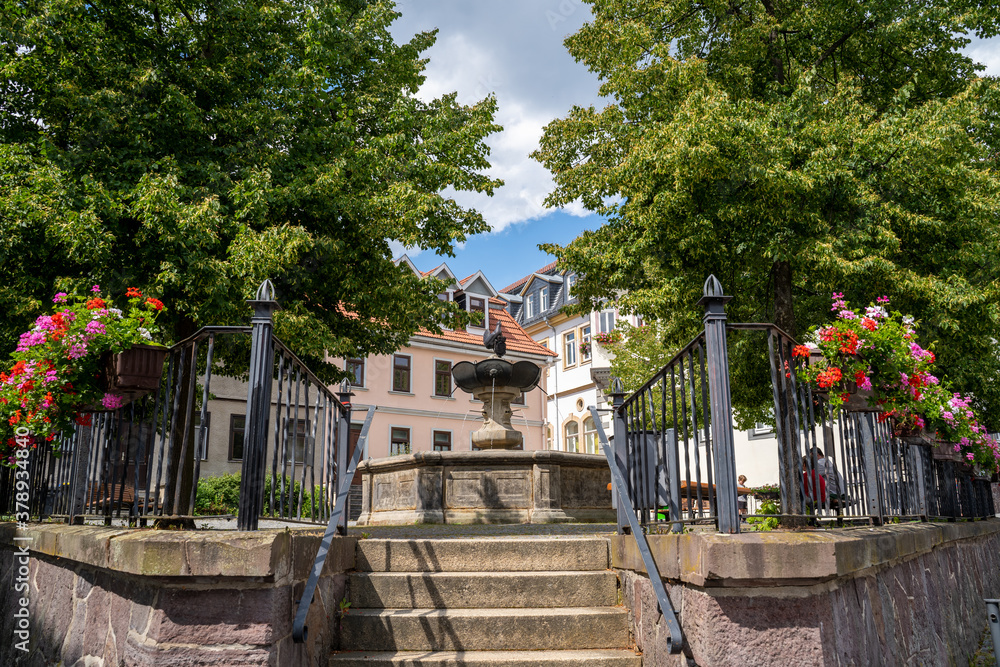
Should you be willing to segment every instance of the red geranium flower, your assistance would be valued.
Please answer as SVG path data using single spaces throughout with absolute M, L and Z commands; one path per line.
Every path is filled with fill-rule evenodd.
M 126 292 L 126 296 L 131 298 L 134 297 L 142 297 L 142 292 L 136 288 L 132 287 L 129 287 Z
M 163 303 L 157 299 L 151 297 L 146 299 L 146 303 L 153 307 L 155 310 L 159 311 L 163 309 L 164 307 Z

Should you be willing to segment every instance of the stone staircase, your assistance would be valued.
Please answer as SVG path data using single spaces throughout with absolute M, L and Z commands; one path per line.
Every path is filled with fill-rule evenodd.
M 640 667 L 642 658 L 630 649 L 627 611 L 619 603 L 617 575 L 609 568 L 608 540 L 598 537 L 556 539 L 540 537 L 484 539 L 366 539 L 358 542 L 357 571 L 348 575 L 349 612 L 341 619 L 341 651 L 331 654 L 330 667 L 393 665 L 492 667 L 500 665 L 516 667 L 590 665 L 597 667 Z

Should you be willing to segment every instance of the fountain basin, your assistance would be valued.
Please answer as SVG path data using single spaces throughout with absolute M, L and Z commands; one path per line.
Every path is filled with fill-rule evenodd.
M 612 522 L 617 519 L 611 503 L 610 474 L 606 459 L 599 455 L 546 451 L 491 450 L 476 452 L 424 452 L 361 462 L 358 469 L 362 476 L 362 511 L 357 525 L 399 525 L 417 523 L 522 523 Z

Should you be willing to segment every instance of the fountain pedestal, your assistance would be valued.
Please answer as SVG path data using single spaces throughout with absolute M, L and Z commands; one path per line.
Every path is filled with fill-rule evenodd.
M 472 433 L 472 442 L 475 447 L 482 450 L 493 449 L 521 449 L 523 445 L 523 434 L 513 428 L 511 424 L 512 411 L 510 406 L 522 393 L 520 388 L 508 386 L 480 387 L 472 391 L 473 398 L 483 402 L 483 427 Z

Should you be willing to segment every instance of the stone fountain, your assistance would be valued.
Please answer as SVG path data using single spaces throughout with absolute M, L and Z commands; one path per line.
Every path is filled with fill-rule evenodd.
M 421 451 L 406 455 L 364 461 L 358 466 L 362 476 L 362 510 L 357 525 L 394 525 L 418 523 L 516 523 L 609 522 L 615 520 L 610 491 L 610 472 L 604 456 L 544 450 L 524 451 L 523 434 L 511 426 L 511 402 L 538 385 L 542 369 L 528 361 L 512 363 L 502 358 L 507 351 L 500 326 L 484 335 L 484 344 L 495 356 L 478 362 L 458 362 L 452 371 L 456 385 L 483 403 L 483 426 L 472 434 L 472 444 L 481 451 Z
M 541 376 L 541 368 L 528 361 L 512 363 L 501 358 L 506 354 L 505 339 L 498 324 L 494 331 L 484 335 L 484 343 L 488 349 L 492 349 L 496 356 L 476 363 L 464 361 L 453 366 L 452 374 L 457 386 L 484 403 L 482 412 L 484 426 L 472 434 L 472 444 L 480 450 L 495 449 L 523 449 L 523 434 L 511 426 L 512 411 L 510 406 L 513 401 L 537 386 Z

